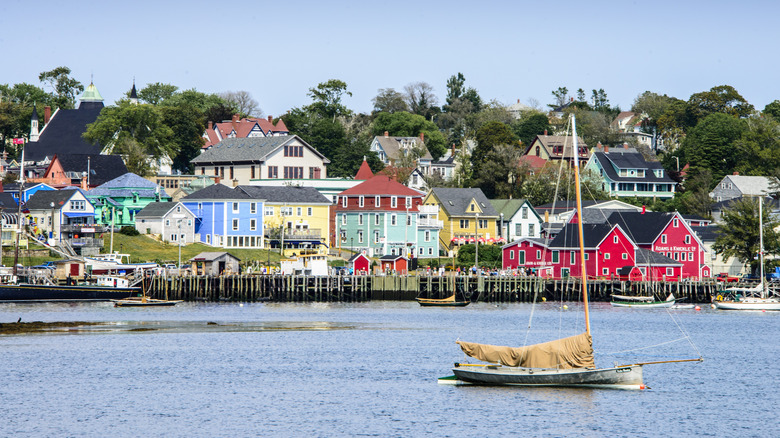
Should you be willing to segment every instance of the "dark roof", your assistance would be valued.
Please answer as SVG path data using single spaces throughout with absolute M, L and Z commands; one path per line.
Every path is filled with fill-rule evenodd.
M 231 199 L 229 200 L 244 199 L 254 199 L 242 191 L 231 188 L 222 184 L 213 184 L 213 185 L 206 187 L 191 194 L 181 199 L 185 201 L 210 200 L 224 200 Z
M 323 195 L 314 187 L 290 186 L 257 186 L 241 185 L 236 188 L 255 199 L 263 199 L 269 202 L 311 203 L 318 203 L 331 204 L 331 201 Z
M 89 182 L 91 186 L 97 186 L 127 173 L 128 171 L 121 157 L 117 155 L 103 155 L 97 154 L 57 154 L 58 159 L 66 173 L 75 173 L 79 175 L 87 171 L 88 166 L 90 173 Z
M 56 111 L 49 122 L 41 132 L 37 142 L 30 142 L 25 148 L 25 160 L 41 161 L 47 157 L 51 158 L 56 154 L 100 154 L 102 146 L 98 144 L 92 145 L 82 138 L 88 124 L 95 122 L 103 107 L 103 102 L 81 102 L 78 109 L 64 110 L 60 109 Z
M 592 248 L 596 248 L 599 243 L 607 236 L 612 229 L 614 225 L 604 224 L 587 224 L 583 223 L 584 245 L 585 249 Z M 576 223 L 569 223 L 559 232 L 549 245 L 550 248 L 579 248 L 579 234 Z
M 635 265 L 640 265 L 675 266 L 682 266 L 682 263 L 674 260 L 662 254 L 642 248 L 637 248 Z
M 402 255 L 384 255 L 379 258 L 380 261 L 394 261 L 400 259 L 405 259 L 407 258 Z
M 135 217 L 161 217 L 169 212 L 178 205 L 179 205 L 186 209 L 186 206 L 178 202 L 152 202 L 144 207 L 143 209 L 137 212 Z
M 621 227 L 636 244 L 641 245 L 652 244 L 658 237 L 671 220 L 675 213 L 653 212 L 645 212 L 644 214 L 640 212 L 616 212 L 609 216 L 608 223 L 620 225 Z
M 714 242 L 718 235 L 720 230 L 720 227 L 716 225 L 710 225 L 706 226 L 691 226 L 692 231 L 697 235 L 702 242 Z
M 55 209 L 59 209 L 63 207 L 64 203 L 72 197 L 78 191 L 84 194 L 80 189 L 75 189 L 73 190 L 40 190 L 33 194 L 25 205 L 26 208 L 33 210 L 50 209 L 52 201 L 55 205 Z
M 558 201 L 554 203 L 549 203 L 540 205 L 535 207 L 537 211 L 550 211 L 551 214 L 569 211 L 569 210 L 576 209 L 576 201 L 572 200 L 568 200 L 564 201 Z M 581 203 L 583 208 L 598 204 L 600 203 L 609 202 L 609 200 L 582 200 Z M 553 212 L 553 204 L 555 204 L 555 209 Z
M 0 192 L 0 206 L 5 212 L 12 211 L 16 212 L 18 205 L 13 197 L 11 193 L 4 192 Z
M 499 217 L 498 213 L 484 194 L 480 188 L 433 188 L 432 191 L 439 201 L 442 208 L 447 211 L 450 216 L 473 216 L 475 212 L 466 211 L 473 198 L 477 202 L 482 210 L 481 215 L 491 217 Z
M 607 153 L 601 152 L 594 152 L 594 156 L 610 180 L 615 181 L 646 183 L 668 183 L 673 184 L 676 182 L 670 178 L 664 170 L 663 177 L 657 177 L 653 171 L 656 170 L 663 170 L 663 166 L 658 162 L 649 162 L 645 160 L 641 153 L 616 151 Z M 643 177 L 630 176 L 622 177 L 617 173 L 616 169 L 643 169 L 648 170 Z
M 286 144 L 296 140 L 322 158 L 326 163 L 330 163 L 324 156 L 313 147 L 309 145 L 299 137 L 292 135 L 286 135 L 282 136 L 238 138 L 227 138 L 212 146 L 189 162 L 202 165 L 214 163 L 226 163 L 255 162 L 264 161 L 267 155 Z

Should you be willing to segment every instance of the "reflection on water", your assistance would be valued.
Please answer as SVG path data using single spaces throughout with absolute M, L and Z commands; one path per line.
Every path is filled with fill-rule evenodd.
M 452 363 L 464 359 L 454 342 L 457 338 L 487 343 L 521 345 L 527 334 L 529 342 L 539 342 L 582 331 L 579 306 L 540 305 L 535 309 L 533 328 L 526 330 L 531 306 L 476 304 L 460 309 L 424 309 L 409 302 L 374 302 L 370 303 L 270 304 L 194 304 L 152 309 L 116 309 L 108 303 L 68 304 L 0 304 L 0 322 L 31 321 L 91 321 L 99 324 L 36 335 L 1 335 L 0 399 L 4 400 L 3 435 L 46 436 L 327 436 L 360 435 L 387 436 L 500 436 L 690 436 L 695 434 L 777 436 L 777 421 L 754 422 L 753 418 L 772 418 L 780 396 L 768 382 L 775 381 L 775 362 L 780 350 L 775 338 L 780 326 L 780 314 L 749 314 L 711 311 L 674 311 L 674 321 L 665 310 L 634 310 L 595 306 L 591 316 L 596 352 L 619 352 L 620 362 L 651 360 L 658 357 L 690 357 L 696 355 L 686 342 L 665 343 L 681 336 L 675 324 L 684 326 L 705 356 L 704 363 L 647 366 L 644 373 L 649 392 L 554 388 L 502 388 L 437 385 L 436 378 L 451 374 Z M 724 406 L 750 406 L 750 417 Z M 625 351 L 652 344 L 660 347 L 632 352 Z M 596 358 L 610 364 L 613 357 Z

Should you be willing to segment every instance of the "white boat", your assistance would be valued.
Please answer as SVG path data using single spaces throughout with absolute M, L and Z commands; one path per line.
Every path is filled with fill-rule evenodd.
M 582 276 L 581 281 L 584 313 L 585 333 L 544 343 L 522 347 L 497 346 L 484 344 L 455 341 L 466 355 L 489 364 L 456 363 L 453 369 L 454 377 L 440 379 L 441 383 L 453 384 L 452 380 L 481 385 L 589 387 L 620 389 L 646 389 L 643 379 L 643 364 L 691 361 L 700 361 L 702 358 L 655 362 L 636 363 L 596 369 L 592 344 L 589 310 L 583 230 L 583 220 L 578 220 L 579 251 Z M 572 115 L 573 136 L 573 153 L 577 212 L 578 218 L 582 218 L 582 213 L 576 123 Z
M 725 289 L 713 299 L 713 304 L 716 309 L 727 310 L 777 311 L 780 311 L 780 298 L 776 295 L 770 296 L 764 274 L 763 219 L 763 198 L 759 196 L 759 252 L 760 280 L 759 284 L 754 287 L 732 287 Z
M 96 272 L 125 271 L 129 272 L 137 270 L 142 270 L 153 269 L 158 267 L 157 263 L 153 262 L 137 263 L 130 263 L 130 258 L 129 254 L 122 254 L 115 252 L 110 254 L 103 254 L 93 257 L 84 257 L 86 267 L 92 270 L 90 272 Z
M 671 307 L 676 303 L 676 299 L 673 294 L 669 295 L 666 300 L 657 300 L 652 296 L 632 296 L 614 295 L 613 293 L 611 304 L 614 307 L 652 308 L 667 308 Z

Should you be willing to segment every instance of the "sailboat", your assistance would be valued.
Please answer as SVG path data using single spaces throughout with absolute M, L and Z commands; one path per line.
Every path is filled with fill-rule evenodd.
M 769 296 L 764 271 L 763 225 L 763 198 L 759 196 L 759 250 L 760 280 L 759 284 L 754 287 L 732 287 L 724 290 L 726 296 L 718 295 L 713 301 L 714 308 L 725 310 L 756 310 L 761 311 L 765 310 L 776 311 L 780 311 L 780 297 L 776 296 Z
M 587 387 L 621 389 L 646 389 L 643 379 L 643 366 L 652 363 L 660 363 L 694 361 L 701 361 L 701 358 L 617 365 L 607 368 L 596 368 L 592 344 L 587 287 L 587 280 L 582 220 L 578 220 L 579 248 L 580 262 L 582 271 L 581 288 L 584 312 L 585 332 L 577 335 L 544 343 L 523 347 L 508 347 L 456 341 L 465 354 L 489 364 L 456 363 L 453 369 L 454 377 L 441 378 L 439 383 L 495 385 Z M 573 154 L 577 216 L 582 218 L 582 209 L 576 124 L 572 114 Z
M 421 306 L 426 307 L 462 307 L 466 306 L 471 303 L 467 299 L 460 301 L 456 300 L 454 292 L 453 295 L 446 298 L 441 299 L 425 298 L 416 298 L 416 300 Z
M 626 296 L 613 294 L 611 304 L 614 307 L 625 307 L 648 308 L 664 308 L 671 307 L 675 304 L 676 299 L 672 293 L 664 300 L 658 300 L 653 296 Z

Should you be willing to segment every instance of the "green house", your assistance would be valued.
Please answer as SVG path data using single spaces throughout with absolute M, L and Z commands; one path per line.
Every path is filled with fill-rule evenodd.
M 172 199 L 162 187 L 133 173 L 127 173 L 86 192 L 88 200 L 95 206 L 95 223 L 100 224 L 111 225 L 113 220 L 114 227 L 135 226 L 135 215 L 150 203 L 157 202 L 168 202 Z

